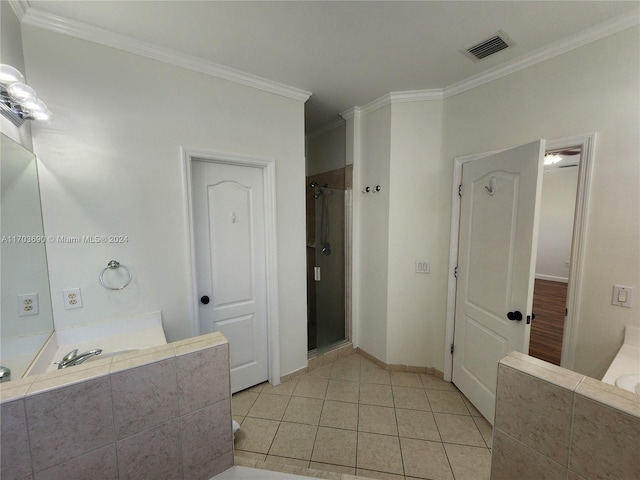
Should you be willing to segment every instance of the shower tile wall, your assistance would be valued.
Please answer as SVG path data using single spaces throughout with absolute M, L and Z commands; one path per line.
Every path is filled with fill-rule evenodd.
M 90 362 L 72 368 L 4 383 L 0 387 L 0 429 L 1 467 L 0 478 L 51 480 L 73 478 L 105 478 L 122 479 L 145 478 L 208 479 L 233 465 L 233 442 L 231 430 L 231 401 L 229 377 L 229 352 L 227 340 L 218 332 L 163 346 Z

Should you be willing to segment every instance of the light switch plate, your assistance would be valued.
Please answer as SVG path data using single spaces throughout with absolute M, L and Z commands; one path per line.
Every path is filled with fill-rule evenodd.
M 634 289 L 630 287 L 618 285 L 614 285 L 613 289 L 612 304 L 615 305 L 628 308 L 631 308 L 632 304 L 633 293 Z

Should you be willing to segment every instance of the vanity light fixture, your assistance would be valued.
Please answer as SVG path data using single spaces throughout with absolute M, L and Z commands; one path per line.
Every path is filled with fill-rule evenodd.
M 0 64 L 0 110 L 4 116 L 8 118 L 12 123 L 18 127 L 22 125 L 25 120 L 34 120 L 42 122 L 48 122 L 51 118 L 51 113 L 42 100 L 38 98 L 37 94 L 33 88 L 25 84 L 25 77 L 15 68 L 6 64 Z

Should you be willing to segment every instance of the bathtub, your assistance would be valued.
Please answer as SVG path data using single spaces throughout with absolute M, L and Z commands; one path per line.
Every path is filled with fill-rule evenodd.
M 115 321 L 110 321 L 58 330 L 54 332 L 30 366 L 25 375 L 34 375 L 57 370 L 58 366 L 54 362 L 61 360 L 70 351 L 77 349 L 79 354 L 92 349 L 102 349 L 102 354 L 87 359 L 85 363 L 129 352 L 166 344 L 167 343 L 162 324 L 161 312 L 157 311 Z

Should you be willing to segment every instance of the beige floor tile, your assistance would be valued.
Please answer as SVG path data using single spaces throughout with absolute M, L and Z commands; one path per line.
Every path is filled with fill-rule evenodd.
M 326 395 L 326 400 L 330 400 L 347 402 L 358 403 L 359 397 L 359 383 L 356 382 L 330 379 L 328 385 Z
M 356 448 L 358 439 L 357 432 L 333 428 L 319 427 L 318 430 L 311 461 L 315 462 L 352 467 L 356 467 Z
M 345 357 L 343 357 L 339 359 L 334 363 L 338 364 L 342 364 L 355 365 L 360 366 L 363 360 L 362 356 L 355 353 L 353 353 Z
M 434 413 L 434 417 L 443 442 L 464 445 L 482 447 L 486 447 L 484 440 L 471 416 L 438 413 Z
M 346 474 L 355 475 L 355 467 L 350 467 L 330 464 L 324 463 L 315 462 L 311 461 L 309 467 L 311 469 L 324 471 L 337 473 L 342 474 Z
M 440 378 L 434 375 L 421 374 L 420 376 L 424 388 L 426 389 L 437 390 L 452 391 L 459 392 L 453 383 L 447 382 Z
M 399 437 L 362 432 L 358 432 L 357 455 L 357 467 L 362 469 L 378 471 L 387 473 L 404 474 L 400 449 Z
M 360 383 L 360 392 L 359 403 L 362 404 L 383 406 L 394 407 L 393 400 L 392 390 L 390 385 L 366 384 Z
M 423 388 L 417 388 L 397 386 L 392 386 L 394 405 L 397 408 L 431 411 L 431 409 L 425 392 Z
M 390 372 L 383 370 L 378 367 L 374 365 L 376 368 L 361 368 L 361 373 L 360 382 L 367 384 L 372 384 L 391 385 Z
M 424 411 L 396 409 L 396 414 L 399 436 L 403 437 L 434 441 L 441 441 L 441 439 L 432 413 Z
M 323 401 L 322 399 L 302 397 L 292 397 L 286 409 L 284 416 L 282 420 L 287 422 L 308 424 L 313 425 L 318 425 L 321 413 L 322 413 Z
M 492 447 L 492 443 L 493 429 L 491 425 L 485 418 L 481 417 L 472 417 L 481 434 L 485 442 L 487 447 L 491 449 Z
M 281 383 L 280 385 L 274 386 L 269 383 L 263 384 L 263 388 L 261 393 L 268 394 L 287 395 L 291 396 L 293 392 L 297 383 L 296 379 Z
M 245 390 L 244 391 L 248 392 L 261 393 L 264 387 L 264 386 L 268 384 L 268 382 L 263 382 L 263 383 L 256 385 Z
M 326 392 L 328 383 L 328 379 L 323 378 L 311 377 L 306 375 L 299 378 L 295 389 L 292 395 L 296 396 L 316 398 L 324 399 Z
M 404 372 L 392 371 L 390 373 L 391 381 L 392 385 L 417 388 L 424 388 L 420 377 L 420 374 L 411 372 Z
M 321 378 L 328 378 L 331 376 L 332 364 L 327 364 L 329 365 L 324 365 L 315 369 L 311 371 L 305 375 L 306 377 Z
M 241 450 L 267 454 L 278 429 L 279 421 L 247 417 L 241 424 L 241 429 L 236 433 L 235 442 L 235 446 L 236 450 Z
M 339 428 L 349 430 L 358 430 L 358 404 L 325 400 L 320 421 L 320 426 Z
M 289 465 L 301 467 L 309 468 L 309 461 L 307 460 L 297 459 L 293 458 L 283 457 L 272 455 L 267 455 L 264 461 L 268 463 Z
M 451 391 L 431 390 L 426 390 L 427 397 L 432 411 L 437 412 L 464 415 L 469 415 L 469 412 L 462 398 L 462 395 L 456 392 Z
M 332 379 L 353 381 L 358 382 L 360 379 L 360 365 L 351 364 L 347 363 L 334 363 L 331 373 L 331 377 Z
M 439 442 L 432 442 L 414 439 L 400 438 L 403 462 L 405 475 L 418 478 L 426 478 L 436 480 L 453 480 L 454 477 L 451 470 L 443 444 Z
M 267 455 L 265 454 L 258 453 L 240 450 L 234 450 L 234 457 L 239 457 L 257 461 L 265 461 Z
M 468 400 L 463 394 L 462 396 L 463 400 L 468 409 L 470 414 L 473 416 L 478 416 L 482 417 L 482 415 L 476 407 L 472 404 L 470 400 Z
M 310 460 L 312 453 L 317 430 L 317 426 L 283 422 L 281 422 L 270 449 L 269 450 L 269 455 L 307 460 Z
M 281 420 L 291 397 L 286 396 L 276 395 L 260 394 L 247 414 L 248 417 L 261 418 L 275 420 Z
M 361 405 L 359 406 L 358 425 L 358 430 L 364 432 L 392 435 L 398 435 L 398 430 L 394 408 L 369 405 Z
M 388 473 L 369 470 L 363 469 L 357 469 L 356 471 L 358 476 L 358 480 L 362 480 L 361 477 L 363 477 L 380 480 L 403 480 L 406 478 L 402 475 L 399 475 Z
M 481 448 L 461 445 L 445 444 L 444 445 L 456 480 L 485 480 L 490 478 L 491 464 L 491 454 L 487 448 Z
M 258 397 L 259 393 L 249 391 L 245 391 L 237 393 L 232 396 L 232 411 L 234 416 L 238 416 L 242 417 L 246 416 L 249 411 Z

